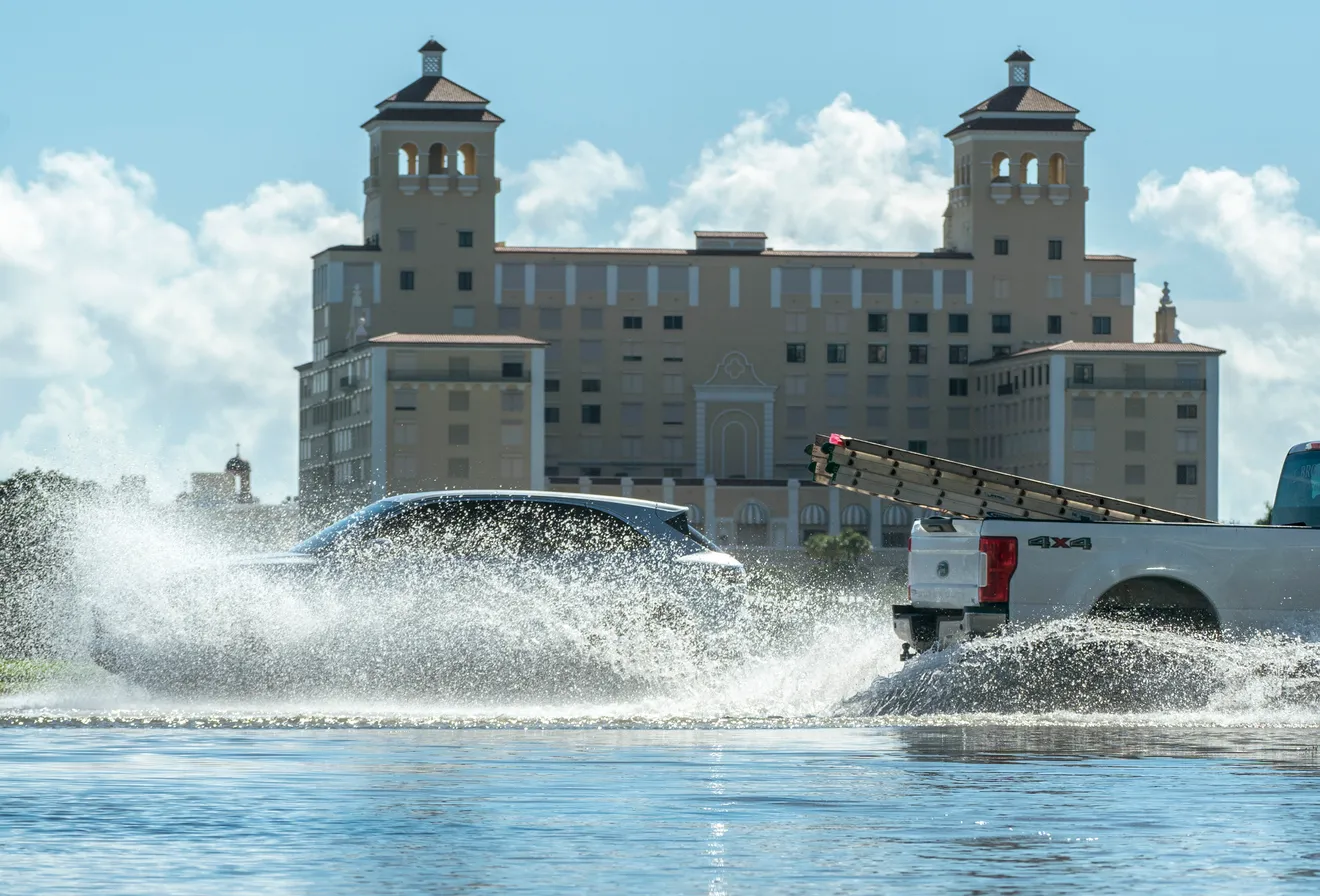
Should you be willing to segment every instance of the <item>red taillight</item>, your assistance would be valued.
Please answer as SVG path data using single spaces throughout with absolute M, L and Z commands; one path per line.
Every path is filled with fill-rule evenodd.
M 1017 539 L 1013 537 L 999 537 L 984 536 L 980 538 L 979 549 L 987 557 L 987 573 L 986 584 L 979 589 L 979 603 L 1007 603 L 1009 599 L 1010 581 L 1017 565 Z

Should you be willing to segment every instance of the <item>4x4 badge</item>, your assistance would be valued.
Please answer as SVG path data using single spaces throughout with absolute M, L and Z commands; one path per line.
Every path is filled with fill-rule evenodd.
M 1047 549 L 1056 548 L 1077 548 L 1083 550 L 1092 550 L 1092 540 L 1088 537 L 1073 538 L 1045 536 L 1037 536 L 1028 540 L 1028 545 Z

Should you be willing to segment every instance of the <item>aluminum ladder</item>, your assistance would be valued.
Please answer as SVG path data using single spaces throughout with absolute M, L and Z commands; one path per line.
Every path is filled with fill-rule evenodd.
M 1036 520 L 1211 523 L 1215 521 L 1066 487 L 837 434 L 818 434 L 806 449 L 812 460 L 808 466 L 816 482 L 937 512 L 971 518 L 991 517 Z

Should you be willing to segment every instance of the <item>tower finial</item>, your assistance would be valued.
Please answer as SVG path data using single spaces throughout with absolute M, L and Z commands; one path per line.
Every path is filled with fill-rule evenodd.
M 1030 63 L 1035 60 L 1019 46 L 1018 49 L 1007 57 L 1005 61 L 1008 65 L 1009 87 L 1025 87 L 1030 85 Z
M 442 58 L 445 48 L 432 37 L 420 48 L 419 52 L 422 56 L 422 76 L 427 77 L 442 77 Z
M 1161 305 L 1166 306 L 1171 304 L 1170 291 L 1168 281 L 1164 281 L 1160 303 Z

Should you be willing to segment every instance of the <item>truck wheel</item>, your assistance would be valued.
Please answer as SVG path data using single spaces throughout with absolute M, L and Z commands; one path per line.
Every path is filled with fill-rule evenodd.
M 1093 617 L 1134 622 L 1158 628 L 1216 637 L 1221 636 L 1221 627 L 1217 613 L 1209 600 L 1197 589 L 1181 581 L 1159 577 L 1142 577 L 1126 581 L 1113 587 L 1098 600 L 1088 614 Z

